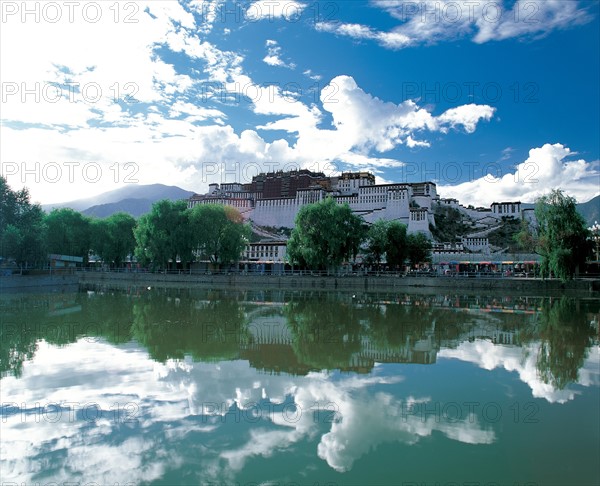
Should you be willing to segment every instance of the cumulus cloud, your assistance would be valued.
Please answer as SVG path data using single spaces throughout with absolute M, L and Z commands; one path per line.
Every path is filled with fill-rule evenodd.
M 491 119 L 495 109 L 487 105 L 483 105 L 469 104 L 449 109 L 437 118 L 442 125 L 447 124 L 452 127 L 463 126 L 467 133 L 472 133 L 475 131 L 478 121 L 485 120 L 487 121 Z
M 286 67 L 284 68 L 295 69 L 295 63 L 287 63 L 281 59 L 281 48 L 275 40 L 266 40 L 267 54 L 262 61 L 271 66 Z
M 399 49 L 415 45 L 427 44 L 468 37 L 474 42 L 479 43 L 515 38 L 543 36 L 557 29 L 564 29 L 587 22 L 591 18 L 582 2 L 555 0 L 536 0 L 524 2 L 514 2 L 500 0 L 492 2 L 474 2 L 467 0 L 428 0 L 417 2 L 401 0 L 374 0 L 373 5 L 389 13 L 400 24 L 387 33 L 365 25 L 337 22 L 319 22 L 314 26 L 317 30 L 358 39 L 375 41 L 387 49 Z
M 165 472 L 181 463 L 178 446 L 187 434 L 202 435 L 199 473 L 201 482 L 227 478 L 232 482 L 249 458 L 271 456 L 294 445 L 321 436 L 315 453 L 336 471 L 350 470 L 354 462 L 383 442 L 400 442 L 412 444 L 438 430 L 449 439 L 472 444 L 491 444 L 495 439 L 495 432 L 470 415 L 462 420 L 445 421 L 431 415 L 424 417 L 407 410 L 417 402 L 430 402 L 430 398 L 400 398 L 391 393 L 403 378 L 381 376 L 376 371 L 370 376 L 355 375 L 341 376 L 326 372 L 314 372 L 302 377 L 262 374 L 244 361 L 224 361 L 217 363 L 195 363 L 188 359 L 157 364 L 142 350 L 132 345 L 114 346 L 102 341 L 92 342 L 83 339 L 64 348 L 40 342 L 34 359 L 25 365 L 22 376 L 3 378 L 1 397 L 3 403 L 54 405 L 61 404 L 63 410 L 57 420 L 23 420 L 20 413 L 6 414 L 2 431 L 3 479 L 32 482 L 40 471 L 38 455 L 55 453 L 57 461 L 46 480 L 62 482 L 75 475 L 85 474 L 86 480 L 105 484 L 113 482 L 145 482 L 160 479 Z M 234 414 L 232 407 L 239 411 L 237 419 L 249 420 L 250 432 L 234 434 L 223 448 L 219 432 L 226 416 Z M 127 404 L 133 404 L 132 428 L 127 440 L 118 440 L 122 420 L 114 420 L 115 405 L 124 410 Z M 68 409 L 80 410 L 87 404 L 94 404 L 94 421 L 85 420 Z M 333 413 L 331 424 L 313 418 L 316 411 Z M 264 419 L 260 421 L 253 419 L 255 411 Z M 146 437 L 146 430 L 152 430 L 151 438 Z M 273 408 L 288 402 L 288 407 Z M 257 409 L 266 400 L 270 404 Z M 113 356 L 108 362 L 101 357 Z
M 561 390 L 555 388 L 552 384 L 546 383 L 540 378 L 536 365 L 537 356 L 540 351 L 540 343 L 532 343 L 526 346 L 520 347 L 496 345 L 486 340 L 476 340 L 472 342 L 463 342 L 453 349 L 443 349 L 438 354 L 438 358 L 452 358 L 473 363 L 487 370 L 492 370 L 496 368 L 502 368 L 510 372 L 517 372 L 520 380 L 528 385 L 531 389 L 533 398 L 542 398 L 551 403 L 565 403 L 574 399 L 578 393 L 570 386 Z M 598 386 L 600 382 L 600 374 L 598 370 L 598 358 L 600 349 L 596 346 L 590 352 L 579 374 L 579 384 L 585 386 Z
M 528 158 L 516 166 L 514 171 L 502 174 L 501 167 L 498 163 L 488 164 L 489 173 L 482 177 L 474 180 L 455 185 L 445 185 L 442 180 L 438 185 L 438 192 L 444 197 L 458 198 L 463 204 L 488 205 L 495 201 L 518 200 L 522 202 L 531 203 L 552 189 L 558 188 L 573 196 L 580 202 L 584 202 L 600 194 L 600 174 L 598 161 L 588 162 L 583 159 L 570 160 L 573 154 L 569 148 L 561 144 L 545 144 L 541 147 L 530 149 Z
M 92 196 L 131 183 L 154 184 L 168 175 L 169 183 L 200 192 L 211 182 L 224 182 L 224 173 L 244 183 L 257 171 L 322 166 L 333 162 L 376 171 L 403 163 L 384 156 L 386 152 L 403 145 L 415 151 L 431 146 L 426 134 L 457 129 L 471 133 L 479 122 L 490 120 L 494 109 L 484 104 L 453 108 L 437 116 L 410 100 L 400 104 L 386 102 L 362 90 L 350 76 L 336 76 L 322 89 L 319 99 L 309 103 L 279 86 L 260 86 L 244 71 L 244 57 L 236 52 L 221 49 L 201 36 L 218 21 L 219 0 L 183 6 L 175 1 L 136 3 L 135 23 L 114 23 L 106 3 L 101 22 L 91 24 L 83 22 L 37 23 L 5 22 L 0 46 L 4 71 L 18 91 L 8 97 L 2 108 L 3 140 L 0 157 L 10 164 L 2 168 L 12 187 L 29 186 L 33 199 L 46 204 Z M 202 69 L 181 72 L 160 56 L 162 48 L 184 56 Z M 256 129 L 234 130 L 228 108 L 245 111 L 244 116 L 259 116 Z M 269 38 L 265 61 L 273 65 L 293 67 L 282 59 L 279 43 Z M 47 90 L 24 98 L 21 91 L 42 81 L 48 84 Z M 49 162 L 57 164 L 61 172 L 43 173 Z M 68 49 L 61 48 L 67 38 L 82 39 Z M 45 38 L 45 43 L 34 45 L 27 40 L 34 37 Z M 62 94 L 56 102 L 48 99 L 57 89 Z M 317 79 L 313 72 L 305 69 L 305 75 Z M 9 49 L 8 45 L 21 45 L 21 50 Z M 78 163 L 73 172 L 65 164 Z M 285 18 L 285 8 L 274 13 Z M 243 165 L 251 165 L 253 170 L 244 170 Z
M 495 109 L 487 105 L 467 105 L 448 110 L 436 117 L 410 99 L 398 104 L 383 101 L 363 91 L 350 76 L 337 76 L 323 91 L 321 98 L 325 110 L 332 114 L 335 129 L 343 139 L 352 141 L 352 146 L 361 149 L 375 148 L 379 152 L 389 151 L 398 145 L 406 143 L 410 146 L 428 146 L 426 141 L 417 142 L 412 135 L 416 132 L 423 131 L 447 131 L 449 127 L 462 127 L 471 134 L 479 121 L 491 119 Z
M 304 75 L 315 81 L 320 81 L 322 78 L 322 76 L 318 74 L 313 73 L 311 69 L 308 69 L 304 71 L 303 74 Z
M 316 30 L 322 32 L 333 33 L 337 35 L 349 37 L 360 40 L 374 40 L 383 46 L 394 50 L 409 46 L 412 42 L 410 38 L 403 34 L 398 32 L 383 32 L 362 24 L 356 24 L 332 22 L 318 22 L 314 25 Z

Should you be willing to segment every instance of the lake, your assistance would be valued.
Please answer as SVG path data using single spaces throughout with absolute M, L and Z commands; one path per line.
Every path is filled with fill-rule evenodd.
M 324 293 L 316 291 L 214 291 L 203 289 L 128 288 L 117 290 L 90 287 L 72 291 L 0 295 L 1 484 L 16 484 L 313 485 L 551 485 L 600 484 L 600 396 L 599 299 L 584 298 L 475 295 L 444 293 Z

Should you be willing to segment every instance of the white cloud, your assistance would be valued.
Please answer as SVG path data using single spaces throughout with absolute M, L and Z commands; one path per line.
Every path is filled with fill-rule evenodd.
M 313 73 L 311 69 L 307 69 L 302 73 L 306 76 L 315 81 L 320 81 L 322 78 L 322 76 L 318 74 Z
M 406 413 L 406 408 L 415 402 L 415 398 L 400 399 L 382 390 L 401 381 L 402 377 L 385 377 L 378 374 L 339 376 L 325 372 L 314 372 L 302 377 L 262 374 L 244 361 L 226 361 L 215 363 L 195 363 L 188 359 L 157 364 L 142 350 L 132 345 L 118 346 L 83 339 L 64 348 L 40 342 L 34 358 L 25 364 L 21 377 L 3 377 L 0 398 L 3 404 L 61 404 L 64 408 L 59 421 L 23 419 L 20 413 L 5 416 L 2 428 L 2 473 L 4 481 L 17 480 L 32 483 L 40 469 L 38 455 L 56 452 L 56 462 L 48 473 L 47 481 L 61 482 L 84 473 L 87 481 L 102 484 L 121 482 L 149 482 L 161 478 L 165 471 L 181 463 L 176 446 L 187 433 L 201 433 L 211 441 L 234 403 L 241 411 L 238 420 L 249 420 L 257 404 L 266 399 L 272 405 L 256 411 L 269 420 L 251 426 L 248 439 L 242 433 L 226 447 L 203 447 L 199 482 L 227 478 L 233 480 L 248 458 L 255 456 L 268 457 L 302 441 L 321 435 L 316 454 L 338 471 L 348 470 L 356 460 L 383 442 L 414 443 L 437 430 L 450 439 L 466 443 L 489 444 L 495 440 L 495 432 L 489 427 L 483 427 L 475 417 L 449 422 L 430 416 Z M 126 416 L 116 420 L 113 413 L 117 405 L 122 410 L 132 403 L 133 420 L 137 425 L 126 440 L 113 440 Z M 336 419 L 324 432 L 313 415 L 316 405 L 322 411 L 335 411 Z M 97 421 L 84 420 L 67 409 L 80 411 L 90 404 L 102 411 Z M 276 412 L 272 407 L 291 399 L 299 414 L 288 407 Z
M 222 8 L 225 4 L 225 0 L 191 0 L 188 4 L 191 10 L 197 13 L 201 17 L 201 22 L 198 27 L 198 31 L 204 34 L 210 33 L 213 29 L 215 23 L 222 19 L 223 13 Z
M 510 372 L 517 372 L 520 380 L 528 385 L 531 389 L 533 397 L 542 398 L 551 403 L 564 403 L 574 399 L 578 393 L 570 387 L 561 390 L 556 388 L 551 384 L 543 382 L 539 375 L 536 365 L 537 356 L 540 351 L 540 342 L 521 347 L 496 345 L 486 340 L 476 340 L 472 342 L 463 342 L 453 349 L 443 349 L 438 354 L 438 358 L 453 358 L 474 363 L 487 370 L 492 370 L 496 368 L 502 368 Z M 591 350 L 579 374 L 579 384 L 585 386 L 600 386 L 600 374 L 598 370 L 598 358 L 600 349 L 595 345 Z
M 137 9 L 120 12 L 122 21 L 132 11 L 137 23 L 113 22 L 114 10 L 103 4 L 102 21 L 95 23 L 62 21 L 58 24 L 12 21 L 3 22 L 0 46 L 4 83 L 14 83 L 17 89 L 51 82 L 62 87 L 62 95 L 56 103 L 50 101 L 52 83 L 38 102 L 30 95 L 22 101 L 20 91 L 7 99 L 2 108 L 2 140 L 0 158 L 7 163 L 2 169 L 12 187 L 29 186 L 34 201 L 53 203 L 96 195 L 130 182 L 150 183 L 167 182 L 201 193 L 210 182 L 223 182 L 223 170 L 238 164 L 237 180 L 247 182 L 250 172 L 239 169 L 247 164 L 265 170 L 304 167 L 341 162 L 360 168 L 378 169 L 402 164 L 381 154 L 405 143 L 410 148 L 430 146 L 423 132 L 443 132 L 462 125 L 469 133 L 491 108 L 471 106 L 436 117 L 412 101 L 398 104 L 386 102 L 363 91 L 350 76 L 337 76 L 323 89 L 316 103 L 307 103 L 277 86 L 257 86 L 243 69 L 244 57 L 235 52 L 222 50 L 201 37 L 219 21 L 220 1 L 194 2 L 188 7 L 201 16 L 199 21 L 177 2 L 157 1 L 135 4 Z M 234 131 L 228 109 L 248 110 L 250 116 L 259 115 L 262 123 L 254 130 Z M 163 47 L 187 57 L 197 68 L 183 74 L 157 54 Z M 266 43 L 268 63 L 293 67 L 282 60 L 280 46 L 271 38 Z M 65 82 L 101 89 L 97 100 L 94 89 L 81 92 L 74 90 L 70 99 Z M 287 137 L 268 140 L 260 134 L 277 130 L 287 131 Z M 62 177 L 47 177 L 49 164 L 58 165 Z M 282 18 L 294 9 L 281 5 L 275 13 Z M 242 107 L 241 94 L 253 93 L 252 102 Z M 128 162 L 138 169 L 133 175 L 124 168 Z M 328 114 L 335 122 L 330 126 L 322 125 Z M 30 38 L 44 38 L 44 43 L 31 43 Z M 67 164 L 78 163 L 72 175 Z M 98 169 L 90 172 L 83 171 L 89 164 Z M 319 80 L 309 69 L 304 74 Z
M 437 120 L 442 124 L 447 124 L 452 127 L 463 126 L 467 133 L 473 133 L 475 130 L 478 122 L 482 120 L 489 121 L 492 117 L 496 109 L 486 105 L 469 104 L 449 109 L 440 116 Z
M 291 163 L 297 168 L 332 162 L 344 162 L 361 169 L 399 166 L 401 162 L 370 153 L 383 153 L 405 143 L 410 148 L 429 146 L 430 142 L 421 139 L 424 132 L 445 132 L 450 128 L 462 125 L 469 132 L 473 131 L 478 120 L 488 119 L 493 109 L 487 106 L 469 105 L 463 110 L 448 111 L 437 117 L 410 100 L 397 104 L 383 101 L 365 92 L 348 76 L 340 76 L 333 79 L 321 92 L 322 108 L 333 117 L 332 127 L 320 127 L 324 114 L 317 105 L 308 106 L 293 96 L 285 94 L 279 86 L 255 86 L 256 92 L 251 108 L 254 113 L 271 117 L 273 121 L 238 134 L 226 122 L 228 117 L 220 110 L 178 100 L 170 105 L 168 118 L 155 110 L 133 115 L 118 108 L 114 113 L 107 109 L 102 117 L 114 119 L 113 127 L 79 127 L 66 132 L 36 128 L 23 129 L 3 128 L 7 142 L 1 147 L 3 160 L 12 162 L 29 161 L 82 161 L 81 165 L 93 161 L 102 167 L 103 180 L 92 183 L 84 181 L 79 173 L 73 184 L 68 184 L 66 167 L 60 183 L 32 184 L 32 176 L 26 177 L 22 183 L 32 187 L 34 199 L 43 198 L 45 202 L 60 202 L 55 192 L 66 185 L 70 194 L 64 199 L 73 199 L 100 193 L 122 182 L 110 168 L 116 163 L 135 162 L 140 167 L 136 177 L 141 183 L 158 182 L 155 175 L 169 171 L 169 182 L 200 192 L 211 181 L 223 182 L 221 172 L 213 170 L 216 164 L 231 169 L 230 164 L 262 164 L 263 171 L 274 168 L 263 164 L 277 164 L 276 169 Z M 241 91 L 253 82 L 240 70 L 238 58 L 230 56 L 230 62 L 216 61 L 215 76 L 224 82 L 230 92 Z M 256 131 L 284 130 L 292 135 L 295 143 L 282 138 L 267 143 Z M 19 171 L 9 182 L 18 184 L 23 171 Z M 239 180 L 246 181 L 249 176 L 238 170 Z M 33 136 L 37 144 L 29 143 Z
M 415 140 L 409 135 L 407 138 L 406 143 L 409 148 L 420 147 L 430 147 L 430 143 L 426 141 L 423 141 Z
M 492 163 L 488 165 L 489 173 L 481 178 L 455 185 L 445 185 L 442 180 L 438 185 L 438 192 L 444 197 L 458 198 L 463 204 L 488 205 L 495 201 L 518 201 L 531 203 L 552 189 L 560 188 L 580 202 L 585 202 L 600 193 L 600 174 L 598 161 L 588 162 L 583 159 L 569 160 L 572 155 L 571 150 L 562 144 L 556 143 L 529 150 L 529 157 L 523 162 L 517 165 L 514 171 L 502 174 L 500 164 Z
M 267 56 L 262 60 L 267 64 L 273 66 L 283 67 L 291 69 L 295 69 L 295 63 L 287 63 L 281 59 L 281 48 L 276 41 L 270 39 L 266 41 L 267 52 Z
M 328 22 L 319 22 L 315 24 L 317 30 L 358 39 L 374 40 L 387 49 L 399 49 L 414 45 L 426 44 L 469 37 L 476 43 L 481 43 L 512 38 L 531 37 L 546 35 L 554 30 L 570 28 L 588 21 L 590 17 L 582 3 L 577 1 L 551 0 L 535 0 L 524 2 L 510 2 L 506 0 L 500 0 L 492 2 L 475 2 L 467 0 L 426 0 L 418 2 L 399 0 L 374 0 L 373 4 L 386 11 L 401 23 L 389 32 L 379 31 L 366 25 Z
M 360 24 L 354 24 L 334 22 L 317 22 L 315 25 L 316 30 L 322 32 L 327 32 L 362 40 L 375 40 L 383 46 L 394 50 L 402 48 L 410 45 L 411 41 L 406 35 L 398 32 L 382 32 L 367 26 Z

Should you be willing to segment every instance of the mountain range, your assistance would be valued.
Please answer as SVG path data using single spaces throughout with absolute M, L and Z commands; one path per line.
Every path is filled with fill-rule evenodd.
M 101 218 L 109 216 L 117 212 L 125 212 L 136 218 L 150 211 L 152 204 L 162 199 L 177 200 L 188 198 L 195 193 L 173 186 L 169 186 L 161 184 L 141 185 L 135 185 L 127 186 L 92 197 L 68 202 L 43 205 L 42 207 L 46 212 L 56 208 L 68 207 L 81 212 L 86 215 Z
M 152 204 L 162 199 L 177 200 L 188 198 L 195 193 L 173 186 L 169 186 L 161 184 L 154 184 L 150 185 L 130 185 L 89 198 L 56 204 L 50 204 L 41 206 L 46 211 L 50 211 L 54 208 L 69 207 L 89 216 L 103 218 L 120 211 L 128 213 L 136 218 L 150 211 Z M 596 196 L 588 202 L 577 204 L 577 209 L 584 218 L 589 227 L 596 221 L 600 221 L 600 196 Z M 523 204 L 522 208 L 533 208 L 534 204 Z

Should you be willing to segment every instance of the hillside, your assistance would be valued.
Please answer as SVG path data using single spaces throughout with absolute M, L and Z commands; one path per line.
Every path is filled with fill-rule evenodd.
M 593 225 L 596 221 L 600 221 L 600 196 L 597 196 L 585 203 L 578 204 L 577 207 L 578 212 L 583 216 L 588 226 Z
M 105 217 L 120 211 L 126 212 L 136 217 L 148 212 L 153 202 L 163 199 L 178 200 L 190 197 L 194 193 L 175 186 L 169 186 L 161 184 L 154 184 L 150 185 L 130 185 L 92 197 L 68 202 L 43 205 L 42 207 L 46 212 L 56 208 L 68 207 L 90 216 Z
M 118 212 L 124 212 L 136 218 L 150 211 L 153 203 L 150 199 L 142 199 L 128 198 L 117 202 L 98 205 L 93 206 L 81 212 L 85 215 L 100 218 L 104 218 Z

